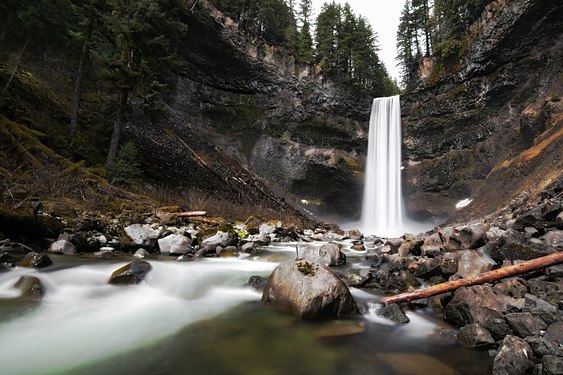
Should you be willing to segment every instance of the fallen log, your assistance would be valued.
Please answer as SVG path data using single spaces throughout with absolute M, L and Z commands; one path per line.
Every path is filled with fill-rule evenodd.
M 179 217 L 192 217 L 203 216 L 207 215 L 207 211 L 190 211 L 186 212 L 183 212 L 173 213 Z
M 439 284 L 419 290 L 381 298 L 381 301 L 386 305 L 394 303 L 407 302 L 418 299 L 430 297 L 455 290 L 461 287 L 481 284 L 498 280 L 528 272 L 533 271 L 563 263 L 563 252 L 558 252 L 549 255 L 527 261 L 520 264 L 506 267 L 486 272 L 475 276 Z

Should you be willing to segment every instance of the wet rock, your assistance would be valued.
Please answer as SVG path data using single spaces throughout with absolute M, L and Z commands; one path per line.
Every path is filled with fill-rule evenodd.
M 237 240 L 238 238 L 236 234 L 226 232 L 218 231 L 216 234 L 202 241 L 201 248 L 205 250 L 206 253 L 215 252 L 218 246 L 224 247 L 232 245 L 236 245 Z
M 383 306 L 379 309 L 377 311 L 378 316 L 385 318 L 394 322 L 402 324 L 411 322 L 407 315 L 403 312 L 398 304 L 394 303 L 392 304 Z
M 485 245 L 487 239 L 486 234 L 489 228 L 486 224 L 478 223 L 474 223 L 476 224 L 471 224 L 461 229 L 458 236 L 459 241 L 463 249 L 476 249 L 484 245 Z
M 544 321 L 546 324 L 550 324 L 556 321 L 557 307 L 535 296 L 530 294 L 526 294 L 524 298 L 524 304 L 522 308 L 522 312 L 528 312 Z
M 495 341 L 489 332 L 477 323 L 472 323 L 462 327 L 459 331 L 457 338 L 457 341 L 463 346 L 467 348 L 485 348 L 493 346 L 495 343 Z
M 330 243 L 319 245 L 311 243 L 299 243 L 297 246 L 297 250 L 298 258 L 311 261 L 326 266 L 336 266 L 346 264 L 346 257 L 340 250 L 340 246 L 334 243 Z
M 363 237 L 363 235 L 359 230 L 355 229 L 353 230 L 345 231 L 345 235 L 344 233 L 345 238 L 347 238 L 353 240 L 361 240 Z
M 150 253 L 145 250 L 144 248 L 139 248 L 134 254 L 135 257 L 140 258 L 144 258 L 150 256 Z
M 193 251 L 191 246 L 192 240 L 184 235 L 175 234 L 171 234 L 167 236 L 158 240 L 158 244 L 161 254 L 167 254 L 171 256 L 177 256 L 186 254 Z
M 5 253 L 15 255 L 24 255 L 32 251 L 33 251 L 30 247 L 14 241 L 12 241 L 9 239 L 5 239 L 0 241 L 0 254 Z
M 14 287 L 20 290 L 22 297 L 37 300 L 41 299 L 45 293 L 42 285 L 40 281 L 37 277 L 31 276 L 21 276 L 15 284 Z
M 48 251 L 52 253 L 57 253 L 65 255 L 73 255 L 77 254 L 77 251 L 75 245 L 68 241 L 64 240 L 57 240 L 51 244 Z
M 542 358 L 542 375 L 559 375 L 563 374 L 563 357 L 558 357 L 551 355 L 547 355 Z
M 366 284 L 370 282 L 373 277 L 372 273 L 367 269 L 353 269 L 346 272 L 341 273 L 335 272 L 335 274 L 349 286 L 353 287 L 363 288 Z
M 563 230 L 563 211 L 557 215 L 555 222 L 558 229 Z
M 523 340 L 517 337 L 508 334 L 503 340 L 500 348 L 493 361 L 493 375 L 524 375 L 533 365 L 533 353 L 529 345 Z
M 233 246 L 228 246 L 224 248 L 218 246 L 216 250 L 217 254 L 221 257 L 238 257 L 239 253 L 237 247 Z
M 497 284 L 493 287 L 496 292 L 507 295 L 514 298 L 522 298 L 526 295 L 528 290 L 525 279 L 515 278 L 507 279 Z
M 460 372 L 433 357 L 427 355 L 412 353 L 380 353 L 376 355 L 377 361 L 384 363 L 392 369 L 392 374 L 429 374 L 452 375 L 459 375 Z
M 547 340 L 555 344 L 556 345 L 563 345 L 563 321 L 557 321 L 551 324 L 550 324 L 545 333 L 543 337 Z
M 429 279 L 432 277 L 437 276 L 442 274 L 440 266 L 441 262 L 440 256 L 435 258 L 422 258 L 408 265 L 408 270 L 413 273 L 415 277 L 421 277 L 419 278 Z
M 490 256 L 485 249 L 480 249 L 478 250 L 469 250 L 461 252 L 461 257 L 459 258 L 458 265 L 457 273 L 464 278 L 466 278 L 478 275 L 484 272 L 491 271 L 497 264 Z
M 109 250 L 101 250 L 92 254 L 97 259 L 104 260 L 108 260 L 116 258 L 116 255 L 113 251 Z
M 525 340 L 530 346 L 536 357 L 542 357 L 546 355 L 550 355 L 563 356 L 563 348 L 559 348 L 556 344 L 542 337 L 533 336 L 525 337 Z
M 282 263 L 274 270 L 267 284 L 262 297 L 264 303 L 272 305 L 279 310 L 289 312 L 302 319 L 327 319 L 348 316 L 357 314 L 359 310 L 346 285 L 326 268 L 318 264 L 304 260 Z
M 549 231 L 544 235 L 540 238 L 545 244 L 554 248 L 555 249 L 560 248 L 558 249 L 563 249 L 563 230 L 552 230 L 554 231 Z
M 257 252 L 258 248 L 257 244 L 254 242 L 248 242 L 244 244 L 243 244 L 241 248 L 241 251 L 245 253 L 251 254 L 255 254 Z
M 445 253 L 441 259 L 440 265 L 440 269 L 443 275 L 447 277 L 452 275 L 457 272 L 460 254 L 456 253 Z
M 47 255 L 34 252 L 30 252 L 24 256 L 24 258 L 20 261 L 19 265 L 23 267 L 42 268 L 52 265 L 52 261 Z
M 250 277 L 247 284 L 258 291 L 263 292 L 266 286 L 267 282 L 267 280 L 260 276 L 254 275 Z
M 435 233 L 430 236 L 426 238 L 421 248 L 421 253 L 423 256 L 434 257 L 441 254 L 444 250 L 442 240 L 439 233 Z
M 397 253 L 399 248 L 405 241 L 404 239 L 400 238 L 390 238 L 388 239 L 387 239 L 384 245 L 389 247 L 389 252 L 395 254 Z
M 157 240 L 160 234 L 160 229 L 154 228 L 150 225 L 146 224 L 133 224 L 124 228 L 124 230 L 127 235 L 131 240 L 129 243 L 124 243 L 124 246 L 129 247 L 142 247 L 146 248 L 151 249 L 155 246 Z
M 540 330 L 536 319 L 529 311 L 524 313 L 510 313 L 505 315 L 505 318 L 511 328 L 516 335 L 521 338 L 524 338 L 528 336 L 536 336 L 540 334 Z
M 116 285 L 132 285 L 140 283 L 146 276 L 152 267 L 149 262 L 138 260 L 132 261 L 134 262 L 129 263 L 113 272 L 108 282 L 109 284 Z
M 398 252 L 399 256 L 406 257 L 406 256 L 419 255 L 421 254 L 421 248 L 424 243 L 424 241 L 419 239 L 414 239 L 405 242 L 400 245 L 397 252 Z
M 444 313 L 445 319 L 450 322 L 459 327 L 473 323 L 479 323 L 481 326 L 489 331 L 495 340 L 500 339 L 511 331 L 505 320 L 503 313 L 507 311 L 508 305 L 511 301 L 510 297 L 495 293 L 493 289 L 490 285 L 478 285 L 476 286 L 460 288 L 454 294 L 452 299 L 445 308 Z

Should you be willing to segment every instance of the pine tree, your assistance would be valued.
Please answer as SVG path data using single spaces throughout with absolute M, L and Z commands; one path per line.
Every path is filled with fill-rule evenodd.
M 337 65 L 338 27 L 340 20 L 341 7 L 333 2 L 324 4 L 317 18 L 316 37 L 316 60 L 319 64 L 321 68 L 325 73 L 330 74 L 336 70 Z
M 312 5 L 312 0 L 301 0 L 300 4 L 299 19 L 301 25 L 299 33 L 298 60 L 307 63 L 311 63 L 313 60 L 313 42 L 310 28 Z

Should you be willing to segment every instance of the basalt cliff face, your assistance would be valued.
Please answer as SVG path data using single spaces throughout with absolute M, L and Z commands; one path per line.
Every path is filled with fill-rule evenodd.
M 371 98 L 364 93 L 345 84 L 325 79 L 313 66 L 296 64 L 294 58 L 282 49 L 267 44 L 240 29 L 238 25 L 207 1 L 199 1 L 185 20 L 189 29 L 180 51 L 188 65 L 176 81 L 176 94 L 172 107 L 174 115 L 167 124 L 144 124 L 140 120 L 128 128 L 127 135 L 141 144 L 145 152 L 160 159 L 151 168 L 154 177 L 176 183 L 185 183 L 207 189 L 212 184 L 223 183 L 214 179 L 202 178 L 201 174 L 209 174 L 211 169 L 226 177 L 242 191 L 245 187 L 236 174 L 260 176 L 260 180 L 279 195 L 297 204 L 308 204 L 311 211 L 350 216 L 359 214 L 362 189 L 362 161 L 360 156 L 365 154 L 367 146 L 367 126 Z M 226 160 L 243 168 L 226 171 L 224 165 Z
M 404 158 L 405 167 L 404 182 L 408 210 L 422 216 L 472 218 L 500 209 L 511 198 L 523 192 L 532 193 L 561 178 L 563 169 L 563 141 L 562 104 L 559 100 L 563 85 L 562 65 L 563 61 L 563 4 L 547 0 L 491 1 L 480 18 L 471 28 L 463 59 L 454 72 L 437 79 L 439 67 L 431 61 L 425 62 L 431 69 L 416 88 L 403 96 Z M 466 198 L 474 199 L 469 207 L 456 213 L 455 203 Z

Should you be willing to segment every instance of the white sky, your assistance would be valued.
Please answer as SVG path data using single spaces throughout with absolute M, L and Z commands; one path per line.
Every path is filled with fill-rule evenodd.
M 357 16 L 361 15 L 367 19 L 375 32 L 378 34 L 378 41 L 380 50 L 378 54 L 385 65 L 391 77 L 396 78 L 399 82 L 399 72 L 396 59 L 396 34 L 399 21 L 400 13 L 404 5 L 404 0 L 335 0 L 336 3 L 345 4 L 347 1 L 351 6 L 353 11 Z M 313 0 L 313 16 L 315 20 L 322 6 L 326 2 L 330 2 L 333 0 Z

